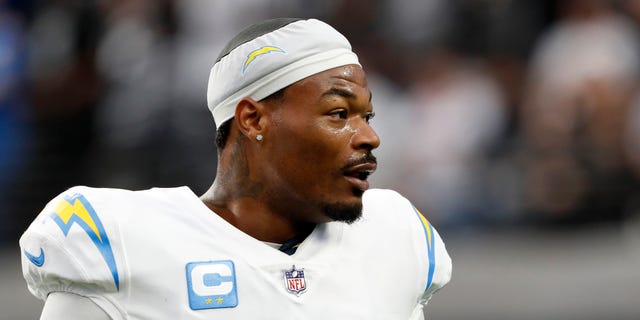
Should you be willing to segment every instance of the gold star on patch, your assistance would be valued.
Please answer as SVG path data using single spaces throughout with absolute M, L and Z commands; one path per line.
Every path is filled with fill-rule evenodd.
M 218 297 L 216 300 L 217 303 L 220 304 L 225 300 L 221 297 Z
M 206 304 L 210 304 L 214 301 L 210 298 L 207 298 L 205 301 Z

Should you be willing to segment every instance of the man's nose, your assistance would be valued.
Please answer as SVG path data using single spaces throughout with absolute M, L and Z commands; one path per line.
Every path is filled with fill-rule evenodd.
M 375 131 L 369 124 L 365 119 L 361 119 L 357 121 L 356 131 L 352 138 L 352 143 L 355 149 L 363 149 L 372 150 L 379 147 L 380 143 L 380 139 Z

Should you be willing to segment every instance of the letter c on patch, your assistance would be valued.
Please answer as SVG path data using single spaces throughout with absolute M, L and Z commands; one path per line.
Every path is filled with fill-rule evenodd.
M 213 261 L 188 262 L 186 266 L 186 277 L 190 309 L 196 310 L 222 308 L 235 308 L 238 304 L 238 295 L 235 268 L 234 263 L 230 260 L 219 260 Z
M 208 265 L 200 265 L 196 266 L 191 270 L 192 288 L 195 293 L 201 296 L 226 295 L 232 291 L 234 286 L 233 284 L 232 271 L 230 267 L 225 264 L 212 264 Z

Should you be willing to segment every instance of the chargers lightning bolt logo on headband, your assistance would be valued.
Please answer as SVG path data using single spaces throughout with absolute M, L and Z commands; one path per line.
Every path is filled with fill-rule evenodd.
M 277 47 L 271 46 L 264 46 L 260 48 L 255 50 L 254 50 L 248 54 L 246 59 L 244 63 L 243 62 L 242 73 L 244 74 L 248 66 L 259 56 L 273 52 L 277 52 L 284 53 L 286 52 L 282 49 Z
M 105 261 L 112 275 L 117 290 L 119 290 L 119 277 L 112 248 L 108 237 L 101 221 L 94 209 L 85 197 L 80 194 L 76 194 L 70 197 L 65 197 L 65 200 L 60 203 L 50 215 L 61 229 L 66 237 L 71 227 L 75 223 L 83 229 L 98 249 Z

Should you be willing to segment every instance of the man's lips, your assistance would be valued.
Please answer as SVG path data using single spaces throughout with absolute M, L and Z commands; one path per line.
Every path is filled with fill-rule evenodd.
M 353 185 L 353 187 L 363 191 L 369 189 L 369 183 L 367 180 L 368 176 L 372 174 L 376 170 L 377 166 L 375 160 L 370 161 L 353 165 L 343 170 L 344 175 L 349 183 Z

